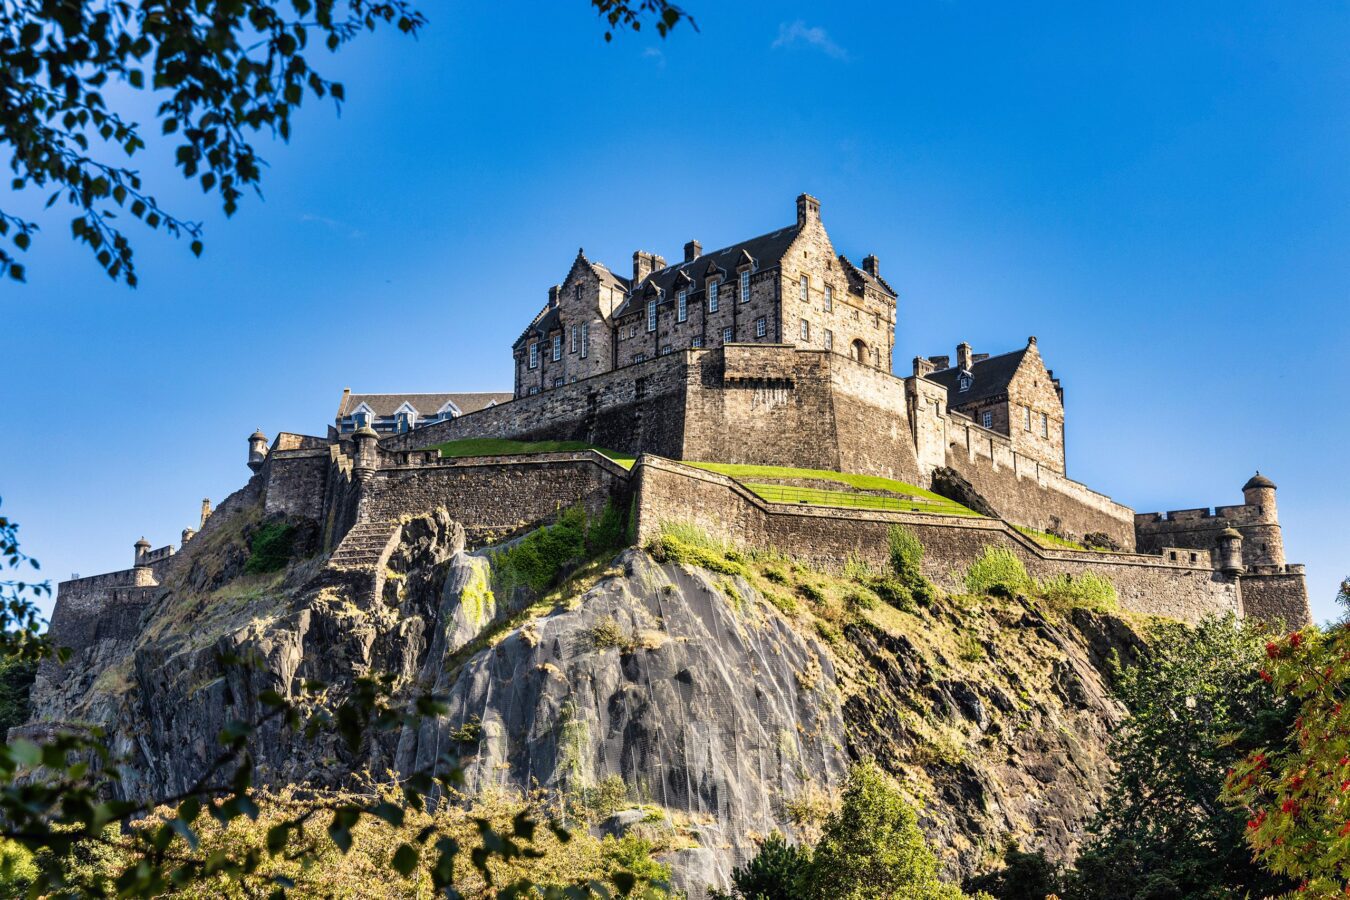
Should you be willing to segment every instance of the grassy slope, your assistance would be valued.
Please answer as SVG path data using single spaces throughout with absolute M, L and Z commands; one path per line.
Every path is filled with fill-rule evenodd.
M 581 441 L 548 441 L 528 442 L 502 439 L 480 438 L 450 441 L 424 448 L 439 450 L 441 457 L 450 458 L 503 455 L 520 455 L 537 453 L 594 450 L 604 455 L 625 468 L 631 469 L 636 460 L 632 455 L 596 447 Z
M 907 483 L 885 477 L 778 466 L 760 466 L 703 462 L 687 462 L 684 464 L 732 477 L 763 496 L 774 493 L 771 489 L 779 486 L 760 484 L 753 479 L 774 478 L 808 479 L 838 483 L 861 490 L 884 491 L 911 498 L 917 511 L 953 515 L 978 516 L 975 512 L 949 499 L 932 492 Z M 804 488 L 791 488 L 792 492 L 812 505 L 876 508 L 877 504 L 874 498 L 845 491 Z

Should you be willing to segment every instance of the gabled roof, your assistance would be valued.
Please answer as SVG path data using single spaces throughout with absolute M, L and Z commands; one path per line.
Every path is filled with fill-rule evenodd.
M 579 267 L 589 267 L 598 279 L 601 286 L 614 288 L 627 293 L 629 286 L 629 280 L 613 272 L 604 264 L 588 260 L 584 255 L 584 250 L 580 248 L 564 284 Z M 530 336 L 537 336 L 542 339 L 559 326 L 560 315 L 557 307 L 551 307 L 546 304 L 516 340 L 512 344 L 513 350 L 520 347 Z
M 794 224 L 763 235 L 704 254 L 691 261 L 677 263 L 651 273 L 613 314 L 616 319 L 634 311 L 638 305 L 634 299 L 645 295 L 641 289 L 648 285 L 656 286 L 668 300 L 678 288 L 675 283 L 678 276 L 682 274 L 693 280 L 697 290 L 701 289 L 706 273 L 713 268 L 723 273 L 731 273 L 751 259 L 758 270 L 778 264 L 797 235 L 798 227 Z
M 416 411 L 419 417 L 429 417 L 435 415 L 450 402 L 463 413 L 470 413 L 494 405 L 510 401 L 514 395 L 509 392 L 459 392 L 453 393 L 367 394 L 345 393 L 336 417 L 341 419 L 353 413 L 363 405 L 377 418 L 388 418 L 394 416 L 398 410 L 406 404 Z
M 964 392 L 960 390 L 959 379 L 961 372 L 956 366 L 928 374 L 925 378 L 944 386 L 948 392 L 948 406 L 957 409 L 968 404 L 989 399 L 1006 393 L 1012 379 L 1020 367 L 1027 352 L 1027 347 L 1012 352 L 990 357 L 972 364 L 970 373 L 972 380 L 969 389 Z
M 861 268 L 852 263 L 849 259 L 841 254 L 838 258 L 851 282 L 855 280 L 861 284 L 870 284 L 893 298 L 898 296 L 892 287 L 883 279 L 879 276 L 874 277 Z

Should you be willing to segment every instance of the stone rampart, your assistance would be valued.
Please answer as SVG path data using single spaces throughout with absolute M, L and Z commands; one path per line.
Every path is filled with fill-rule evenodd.
M 1094 532 L 1104 533 L 1125 550 L 1135 550 L 1135 517 L 1131 509 L 1015 451 L 1006 436 L 982 427 L 958 413 L 947 412 L 948 465 L 968 480 L 999 514 L 1011 522 L 1039 530 L 1081 537 Z
M 1242 592 L 1245 614 L 1272 623 L 1283 623 L 1286 628 L 1301 628 L 1312 623 L 1308 600 L 1306 580 L 1302 565 L 1287 565 L 1282 572 L 1263 572 L 1245 575 L 1241 578 Z
M 913 531 L 926 547 L 924 566 L 927 575 L 947 590 L 960 591 L 965 570 L 991 546 L 1005 548 L 1021 559 L 1031 577 L 1044 578 L 1064 574 L 1080 576 L 1090 571 L 1111 580 L 1125 609 L 1192 622 L 1206 614 L 1241 610 L 1238 580 L 1209 569 L 1207 557 L 1192 563 L 1186 553 L 1176 560 L 1130 553 L 1061 551 L 1045 549 L 999 520 L 772 504 L 761 500 L 729 478 L 663 460 L 644 457 L 638 463 L 637 530 L 641 543 L 654 536 L 665 522 L 690 522 L 717 538 L 750 548 L 776 550 L 825 568 L 839 569 L 854 555 L 879 568 L 889 564 L 887 531 L 895 523 Z
M 325 439 L 284 433 L 279 435 L 261 470 L 264 480 L 264 515 L 287 515 L 322 520 L 324 513 L 325 482 L 328 476 L 330 461 L 329 444 Z

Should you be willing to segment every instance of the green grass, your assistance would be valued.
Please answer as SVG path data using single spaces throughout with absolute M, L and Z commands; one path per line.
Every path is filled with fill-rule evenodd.
M 520 455 L 551 452 L 563 452 L 595 450 L 627 469 L 631 469 L 635 461 L 633 456 L 616 451 L 595 447 L 582 441 L 545 441 L 529 442 L 503 439 L 479 438 L 455 440 L 423 448 L 427 450 L 438 450 L 443 458 L 454 458 L 507 455 Z
M 1063 549 L 1085 551 L 1089 549 L 1080 543 L 1048 533 L 1018 525 L 1013 525 L 1017 530 L 1042 546 L 1051 549 Z
M 886 477 L 777 466 L 760 466 L 703 462 L 685 462 L 690 466 L 725 475 L 741 482 L 745 487 L 764 499 L 776 502 L 803 502 L 808 505 L 874 509 L 889 509 L 947 515 L 978 516 L 975 512 L 947 498 L 910 484 Z M 792 478 L 833 482 L 862 490 L 883 491 L 903 495 L 903 499 L 824 489 L 792 487 L 758 482 L 757 478 Z

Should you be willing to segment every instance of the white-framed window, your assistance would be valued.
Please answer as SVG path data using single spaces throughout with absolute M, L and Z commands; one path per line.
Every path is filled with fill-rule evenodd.
M 704 341 L 702 336 L 694 336 L 692 340 L 691 344 L 693 348 L 698 349 L 703 347 Z
M 1032 410 L 1028 407 L 1024 407 L 1024 428 L 1029 433 L 1032 429 Z
M 810 324 L 808 320 L 802 319 L 800 322 L 800 337 L 803 342 L 810 342 Z
M 587 358 L 589 354 L 589 323 L 583 323 L 581 326 L 581 334 L 580 357 Z
M 745 303 L 750 301 L 750 270 L 745 270 L 740 273 L 740 302 Z
M 971 385 L 971 377 L 965 373 L 959 376 L 958 382 L 959 390 L 962 392 L 969 390 Z
M 1042 437 L 1048 438 L 1048 416 L 1044 413 L 1040 413 L 1040 419 L 1041 431 Z
M 534 341 L 529 343 L 529 369 L 537 369 L 539 362 L 538 341 Z
M 571 328 L 570 341 L 570 353 L 576 353 L 578 350 L 579 326 L 574 324 Z
M 565 382 L 564 377 L 560 376 L 554 377 L 553 386 L 555 388 L 562 387 Z
M 715 279 L 708 282 L 707 286 L 708 300 L 708 311 L 715 314 L 719 308 L 719 297 L 720 281 Z
M 637 353 L 634 358 L 634 363 L 640 363 L 646 360 L 646 353 Z
M 809 301 L 809 276 L 803 273 L 800 277 L 800 300 L 805 303 Z
M 687 319 L 687 289 L 682 289 L 678 292 L 677 299 L 677 322 L 685 322 Z
M 832 286 L 826 285 L 824 288 L 824 308 L 826 312 L 832 312 L 833 298 Z
M 756 337 L 762 338 L 766 336 L 767 332 L 767 322 L 766 317 L 761 316 L 755 320 L 755 333 Z
M 537 395 L 540 391 L 540 387 L 536 385 L 530 387 L 528 393 L 531 396 Z
M 668 345 L 661 346 L 660 355 L 669 355 L 673 349 L 672 345 Z
M 731 343 L 734 339 L 734 334 L 732 326 L 727 326 L 722 329 L 722 339 L 723 343 Z
M 553 335 L 552 342 L 552 352 L 551 356 L 553 361 L 557 361 L 560 360 L 562 352 L 562 333 Z
M 646 328 L 647 332 L 655 332 L 657 325 L 657 300 L 653 299 L 648 301 L 647 310 L 647 324 Z
M 982 412 L 982 426 L 990 430 L 993 426 L 993 419 L 992 412 L 988 411 Z
M 569 383 L 573 383 L 577 382 L 578 378 L 576 375 L 572 375 L 571 377 L 570 375 Z
M 826 329 L 824 332 L 824 348 L 827 350 L 833 350 L 833 334 L 832 330 Z

